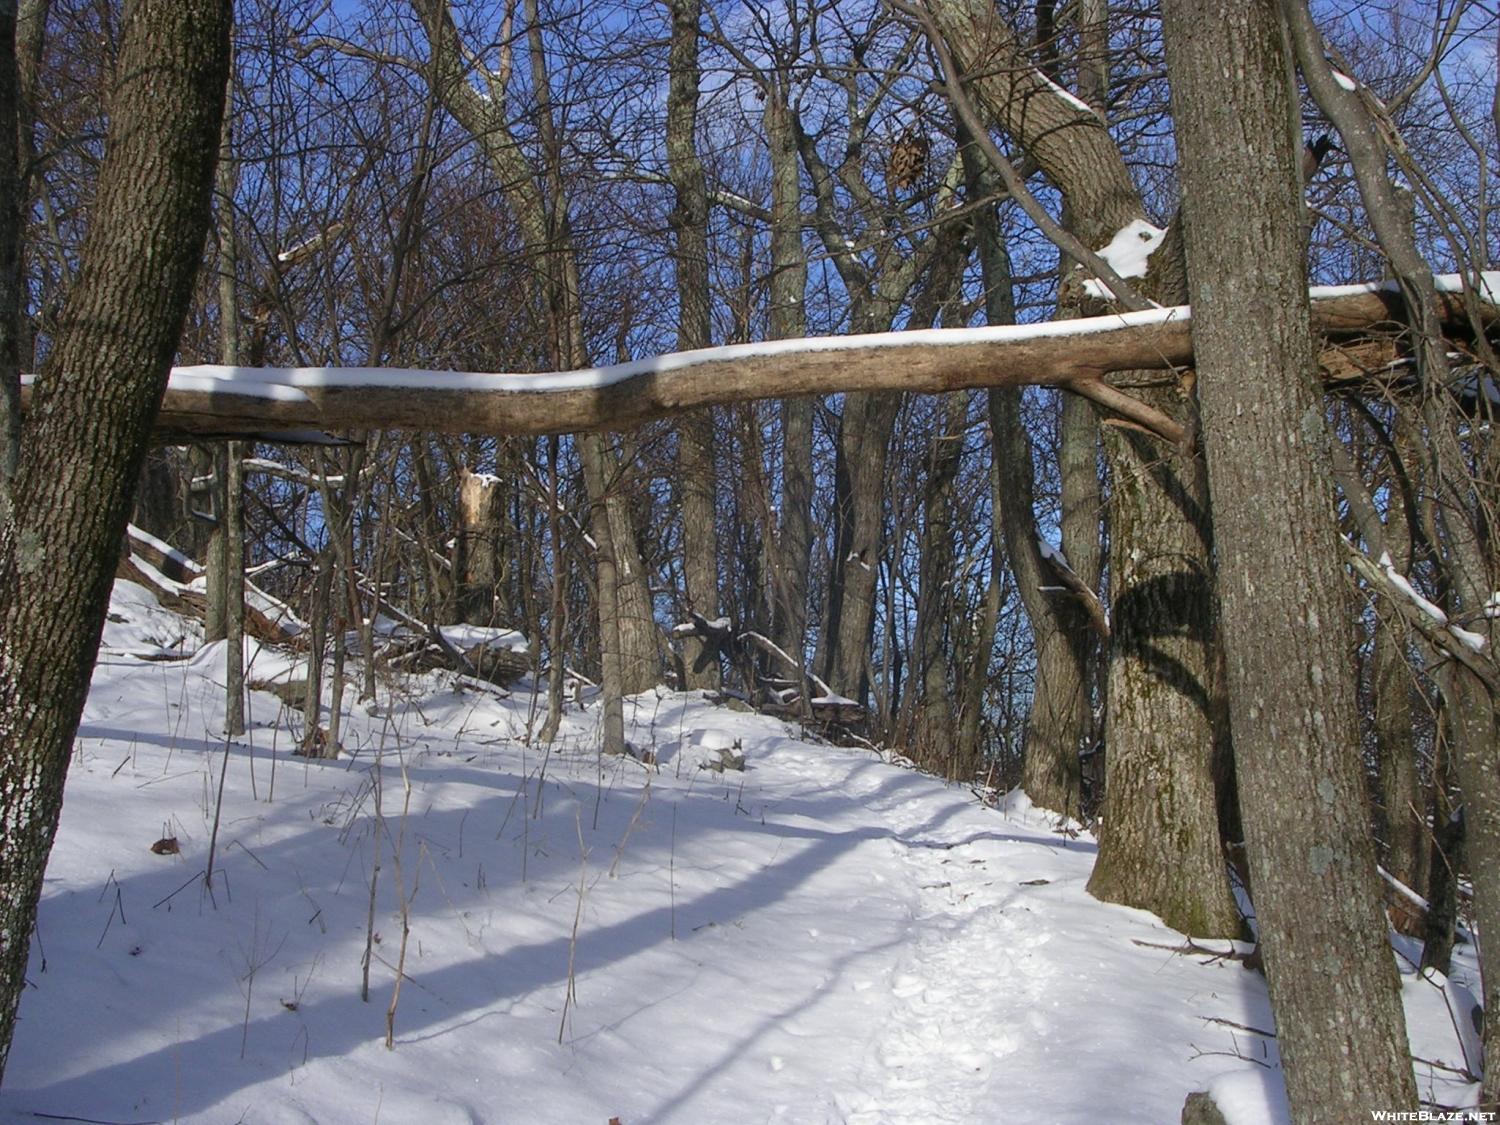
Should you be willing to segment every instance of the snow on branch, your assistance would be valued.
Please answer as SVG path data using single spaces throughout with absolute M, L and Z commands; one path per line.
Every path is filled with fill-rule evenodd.
M 769 654 L 777 658 L 792 671 L 800 676 L 805 676 L 820 693 L 822 698 L 830 698 L 836 695 L 821 678 L 806 670 L 803 664 L 792 657 L 780 646 L 759 632 L 751 630 L 741 634 L 739 639 L 753 643 Z
M 1500 698 L 1500 673 L 1486 637 L 1452 623 L 1445 612 L 1421 595 L 1404 576 L 1397 571 L 1389 556 L 1383 553 L 1378 561 L 1370 558 L 1346 536 L 1344 541 L 1356 572 L 1389 599 L 1398 612 L 1440 652 L 1462 664 L 1485 684 L 1492 697 Z
M 340 221 L 335 221 L 327 227 L 314 233 L 307 239 L 278 253 L 276 257 L 277 263 L 285 267 L 298 264 L 310 258 L 322 250 L 343 232 L 345 224 Z
M 1043 591 L 1069 592 L 1082 603 L 1095 630 L 1102 639 L 1108 640 L 1111 632 L 1108 613 L 1096 593 L 1074 571 L 1061 550 L 1039 537 L 1037 543 L 1040 556 L 1047 562 L 1062 584 L 1057 587 L 1043 586 Z

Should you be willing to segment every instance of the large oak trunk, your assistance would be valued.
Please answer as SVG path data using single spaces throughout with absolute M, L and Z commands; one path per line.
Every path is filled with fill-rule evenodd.
M 55 349 L 45 366 L 22 439 L 22 458 L 11 495 L 15 506 L 0 523 L 0 1066 L 8 1053 L 42 878 L 61 806 L 64 774 L 90 679 L 129 508 L 203 251 L 228 68 L 230 12 L 228 0 L 142 0 L 128 7 L 110 102 L 110 128 L 79 276 L 62 317 Z

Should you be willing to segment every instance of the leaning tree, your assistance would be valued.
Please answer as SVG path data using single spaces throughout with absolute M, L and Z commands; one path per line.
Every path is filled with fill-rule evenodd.
M 109 104 L 109 129 L 81 265 L 19 437 L 16 474 L 0 488 L 0 1071 L 11 1042 L 45 865 L 59 818 L 65 773 L 102 632 L 114 570 L 134 491 L 202 258 L 230 57 L 230 0 L 139 0 L 127 7 Z M 19 214 L 12 208 L 0 217 L 13 243 Z M 14 71 L 13 39 L 0 66 Z M 14 82 L 0 81 L 0 99 L 15 90 Z M 12 126 L 0 147 L 16 144 Z

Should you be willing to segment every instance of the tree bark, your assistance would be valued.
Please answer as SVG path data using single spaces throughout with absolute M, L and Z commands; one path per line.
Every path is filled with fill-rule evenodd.
M 245 595 L 243 507 L 243 443 L 226 442 L 218 466 L 222 471 L 217 541 L 219 549 L 210 553 L 210 560 L 218 559 L 218 573 L 211 568 L 207 576 L 211 615 L 216 593 L 226 646 L 225 732 L 235 738 L 245 733 L 244 635 Z M 233 152 L 233 62 L 231 58 L 231 78 L 225 92 L 225 113 L 216 179 L 217 233 L 219 248 L 219 273 L 220 359 L 232 367 L 240 362 L 238 259 L 234 196 L 238 177 Z
M 812 547 L 813 445 L 814 399 L 804 396 L 784 399 L 780 407 L 782 426 L 782 467 L 780 519 L 774 555 L 776 572 L 772 582 L 774 637 L 782 649 L 804 665 Z M 772 339 L 796 339 L 806 335 L 805 297 L 808 271 L 801 230 L 801 192 L 795 132 L 783 91 L 778 86 L 768 91 L 764 121 L 770 154 L 771 180 L 769 334 Z
M 900 395 L 846 394 L 837 455 L 835 491 L 837 503 L 835 545 L 828 608 L 828 661 L 824 677 L 834 689 L 864 706 L 869 696 L 869 664 L 880 553 L 884 545 L 886 469 L 893 427 L 901 404 Z
M 228 74 L 230 6 L 225 0 L 138 0 L 126 11 L 110 104 L 110 126 L 78 278 L 60 320 L 57 342 L 41 374 L 22 438 L 22 455 L 13 490 L 14 510 L 0 521 L 0 1068 L 8 1054 L 46 860 L 55 833 L 66 769 L 92 670 L 130 503 L 189 302 L 211 218 L 210 197 Z
M 1471 621 L 1471 628 L 1484 636 L 1484 658 L 1493 667 L 1500 630 L 1485 611 L 1495 571 L 1492 519 L 1457 432 L 1468 421 L 1457 411 L 1449 383 L 1449 365 L 1439 321 L 1439 304 L 1431 270 L 1416 241 L 1410 207 L 1389 177 L 1391 121 L 1363 88 L 1349 89 L 1336 79 L 1323 53 L 1321 39 L 1305 0 L 1280 0 L 1280 8 L 1310 93 L 1337 129 L 1353 168 L 1364 208 L 1403 295 L 1406 321 L 1412 334 L 1420 392 L 1419 406 L 1424 429 L 1423 474 L 1436 501 L 1430 538 L 1449 587 L 1449 613 Z M 1492 936 L 1479 947 L 1486 1012 L 1500 1012 L 1500 906 L 1500 728 L 1494 695 L 1471 669 L 1449 661 L 1438 678 L 1451 717 L 1455 772 L 1465 796 L 1466 848 L 1474 890 L 1474 912 L 1480 933 Z M 1485 1109 L 1500 1110 L 1500 1018 L 1486 1022 L 1484 1079 L 1480 1099 Z M 1470 434 L 1470 443 L 1483 467 L 1478 472 L 1491 494 L 1496 484 L 1491 437 Z
M 912 757 L 930 771 L 966 781 L 974 763 L 960 760 L 953 692 L 948 665 L 953 650 L 949 630 L 959 628 L 950 591 L 954 556 L 955 492 L 968 416 L 968 396 L 961 393 L 947 396 L 937 405 L 923 499 L 923 523 L 920 547 L 919 586 L 912 693 L 918 709 L 912 737 L 916 753 Z
M 1213 679 L 1215 630 L 1206 496 L 1198 484 L 1202 474 L 1193 457 L 1170 453 L 1141 434 L 1106 433 L 1112 473 L 1111 530 L 1111 637 L 1105 727 L 1107 773 L 1098 858 L 1088 888 L 1098 898 L 1153 911 L 1177 930 L 1200 936 L 1239 937 L 1242 922 L 1229 886 L 1220 838 L 1213 760 L 1218 728 L 1224 724 Z
M 499 564 L 499 543 L 502 519 L 500 504 L 503 498 L 498 478 L 461 469 L 459 476 L 459 509 L 460 525 L 455 546 L 454 577 L 457 584 L 457 620 L 475 625 L 492 626 L 496 624 L 495 596 L 500 577 Z
M 19 146 L 20 92 L 17 57 L 17 11 L 14 3 L 0 5 L 0 519 L 6 516 L 6 495 L 19 463 L 21 423 L 20 384 L 20 338 L 22 301 L 20 265 L 21 219 L 21 175 Z
M 1398 614 L 1380 613 L 1374 625 L 1373 660 L 1373 702 L 1379 799 L 1377 826 L 1384 849 L 1384 864 L 1391 875 L 1408 887 L 1418 891 L 1426 884 L 1427 834 L 1427 804 L 1419 777 L 1413 721 L 1410 629 Z M 1423 925 L 1420 913 L 1398 893 L 1390 898 L 1392 924 L 1403 933 L 1420 936 Z
M 1341 592 L 1340 551 L 1332 512 L 1331 465 L 1309 334 L 1299 156 L 1302 147 L 1291 96 L 1290 65 L 1273 0 L 1166 0 L 1163 15 L 1184 198 L 1204 442 L 1217 522 L 1218 583 L 1241 802 L 1265 962 L 1292 1114 L 1300 1122 L 1346 1122 L 1367 1117 L 1371 1107 L 1414 1108 L 1417 1103 L 1396 977 L 1377 896 Z
M 710 280 L 708 264 L 708 198 L 704 170 L 697 151 L 696 130 L 699 83 L 698 44 L 701 0 L 670 0 L 671 21 L 666 136 L 669 175 L 675 194 L 675 205 L 668 220 L 676 240 L 675 257 L 679 315 L 677 350 L 699 349 L 711 345 Z M 687 607 L 709 619 L 717 618 L 719 611 L 713 410 L 709 408 L 681 415 L 678 422 L 678 489 L 683 533 L 683 567 Z M 720 685 L 719 661 L 704 652 L 704 639 L 692 635 L 682 640 L 687 688 L 716 690 Z
M 1083 586 L 1098 595 L 1102 579 L 1104 503 L 1100 477 L 1100 431 L 1098 413 L 1092 404 L 1078 395 L 1061 394 L 1059 470 L 1061 494 L 1060 530 L 1062 551 Z M 1101 649 L 1096 636 L 1087 637 L 1083 659 L 1083 704 L 1079 722 L 1081 747 L 1096 747 L 1099 732 L 1095 729 L 1093 688 L 1102 669 Z

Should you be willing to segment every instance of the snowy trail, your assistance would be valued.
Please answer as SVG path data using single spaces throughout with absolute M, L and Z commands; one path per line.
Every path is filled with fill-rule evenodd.
M 1006 1084 L 1006 1060 L 1020 1049 L 1026 1037 L 1046 1033 L 1034 1010 L 1044 996 L 1053 967 L 1035 953 L 1051 936 L 1016 888 L 1016 864 L 940 831 L 935 838 L 922 835 L 919 823 L 894 811 L 897 834 L 889 849 L 921 897 L 905 948 L 888 981 L 893 1003 L 862 1064 L 857 1091 L 842 1099 L 840 1107 L 850 1125 L 957 1125 L 984 1120 L 995 1111 L 992 1086 Z

